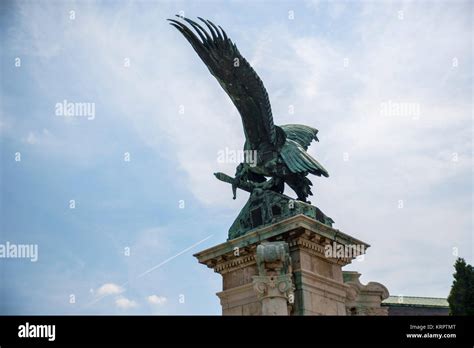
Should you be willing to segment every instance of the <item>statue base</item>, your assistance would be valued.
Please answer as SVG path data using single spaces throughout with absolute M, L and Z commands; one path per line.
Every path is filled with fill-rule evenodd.
M 273 224 L 299 214 L 305 215 L 326 225 L 331 227 L 334 222 L 331 218 L 327 216 L 318 208 L 308 203 L 297 200 L 285 195 L 270 190 L 254 189 L 247 202 L 229 229 L 229 240 L 239 237 L 256 228 Z
M 382 300 L 388 297 L 388 290 L 381 284 L 372 282 L 365 286 L 358 281 L 360 275 L 356 272 L 343 272 L 342 267 L 350 263 L 357 257 L 364 254 L 369 245 L 304 214 L 300 214 L 251 230 L 238 237 L 195 254 L 197 260 L 223 276 L 223 290 L 216 295 L 220 298 L 223 315 L 387 315 L 386 310 L 381 307 Z M 277 244 L 273 242 L 284 243 L 289 251 L 290 263 L 289 271 L 285 274 L 276 275 L 271 273 L 262 274 L 264 268 L 280 270 L 279 266 L 272 266 L 271 262 L 263 263 L 266 259 L 258 262 L 257 249 L 258 245 Z M 287 280 L 282 288 L 279 278 Z M 292 284 L 290 291 L 290 279 Z

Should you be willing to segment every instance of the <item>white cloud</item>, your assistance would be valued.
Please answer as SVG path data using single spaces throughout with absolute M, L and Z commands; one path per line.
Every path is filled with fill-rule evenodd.
M 260 29 L 259 35 L 249 40 L 254 46 L 242 51 L 262 77 L 269 92 L 276 124 L 305 123 L 319 128 L 321 141 L 309 150 L 326 165 L 324 159 L 348 151 L 352 157 L 364 153 L 368 156 L 411 156 L 415 171 L 424 163 L 425 154 L 412 149 L 432 151 L 451 143 L 454 152 L 466 152 L 470 135 L 466 129 L 460 138 L 452 132 L 452 128 L 469 120 L 469 100 L 453 90 L 470 74 L 467 24 L 465 18 L 456 20 L 461 5 L 450 7 L 440 2 L 428 10 L 418 3 L 375 4 L 363 2 L 360 10 L 353 13 L 354 24 L 351 28 L 356 41 L 347 42 L 333 39 L 325 33 L 314 31 L 309 35 L 290 31 L 286 20 Z M 77 22 L 72 23 L 66 13 L 48 27 L 40 27 L 30 18 L 42 18 L 50 9 L 29 4 L 25 12 L 24 31 L 17 33 L 19 39 L 29 37 L 28 33 L 34 33 L 32 47 L 42 47 L 51 42 L 62 50 L 51 49 L 57 54 L 72 51 L 92 51 L 95 55 L 80 62 L 71 59 L 70 64 L 88 68 L 88 74 L 79 74 L 74 80 L 86 90 L 90 87 L 79 75 L 87 75 L 108 92 L 99 103 L 109 114 L 115 108 L 122 110 L 114 116 L 114 120 L 134 129 L 157 153 L 177 163 L 178 168 L 186 173 L 186 185 L 196 198 L 207 204 L 235 208 L 243 202 L 233 202 L 225 184 L 216 180 L 212 173 L 218 171 L 234 174 L 235 164 L 217 164 L 217 151 L 226 147 L 240 149 L 244 142 L 240 117 L 229 99 L 182 36 L 165 22 L 150 18 L 165 18 L 166 10 L 157 8 L 141 16 L 141 21 L 154 23 L 154 27 L 147 27 L 146 36 L 129 26 L 109 25 L 105 13 L 92 6 L 79 7 Z M 421 105 L 422 113 L 419 121 L 379 116 L 380 103 L 387 100 L 414 101 Z M 72 151 L 73 142 L 66 149 L 89 158 L 88 153 L 104 146 L 95 146 L 92 140 Z M 246 43 L 236 39 L 246 36 L 239 32 L 239 27 L 228 28 L 222 24 L 240 48 Z M 329 8 L 338 18 L 347 14 L 341 2 L 333 2 Z M 331 174 L 343 170 L 339 164 L 329 162 L 328 168 Z M 130 8 L 125 6 L 114 13 L 117 22 Z M 131 57 L 131 66 L 124 69 L 121 57 Z M 451 65 L 453 57 L 458 57 L 460 67 L 453 69 Z M 288 105 L 295 105 L 295 115 L 288 115 Z M 45 86 L 45 91 L 51 91 L 54 85 L 63 86 L 58 83 Z M 378 162 L 378 166 L 388 170 L 390 164 Z M 432 130 L 446 130 L 442 138 Z M 40 69 L 38 81 L 47 80 Z M 439 162 L 433 171 L 440 172 L 443 165 Z M 403 21 L 398 18 L 398 10 L 403 10 Z M 54 33 L 54 40 L 45 40 L 50 33 Z M 184 115 L 178 112 L 180 105 L 184 106 Z M 122 86 L 134 86 L 124 92 Z M 46 62 L 51 56 L 40 55 Z M 34 133 L 29 141 L 37 142 Z M 309 10 L 320 11 L 309 4 Z M 346 68 L 343 63 L 346 57 L 349 63 Z M 121 40 L 109 40 L 118 36 Z
M 29 131 L 27 136 L 22 139 L 23 142 L 29 144 L 29 145 L 44 144 L 48 144 L 52 145 L 53 144 L 55 139 L 52 136 L 48 129 L 45 128 L 41 131 Z
M 119 294 L 123 292 L 124 290 L 122 287 L 116 284 L 112 283 L 106 283 L 97 289 L 96 294 L 99 296 L 103 296 Z
M 262 30 L 262 40 L 257 39 L 258 53 L 267 57 L 257 59 L 256 71 L 272 79 L 263 79 L 267 86 L 286 86 L 283 90 L 269 91 L 277 124 L 293 122 L 311 125 L 319 129 L 320 143 L 313 144 L 309 151 L 328 168 L 331 175 L 328 179 L 311 178 L 316 196 L 311 200 L 336 221 L 336 227 L 372 245 L 364 262 L 356 262 L 348 268 L 362 272 L 365 281 L 382 281 L 391 291 L 422 296 L 446 296 L 449 290 L 454 259 L 451 248 L 462 245 L 460 255 L 472 260 L 472 226 L 470 188 L 467 179 L 472 168 L 471 117 L 472 65 L 452 67 L 453 56 L 464 62 L 472 61 L 469 42 L 470 33 L 468 16 L 459 16 L 463 10 L 461 2 L 452 8 L 441 3 L 429 10 L 417 2 L 404 3 L 404 21 L 397 19 L 398 7 L 368 2 L 362 5 L 363 16 L 351 29 L 356 41 L 351 45 L 327 39 L 326 33 L 298 36 L 286 31 L 284 26 L 274 28 L 278 40 L 266 40 L 267 33 Z M 388 100 L 419 103 L 421 111 L 418 120 L 411 117 L 383 116 L 380 112 L 381 103 Z M 289 104 L 295 105 L 295 115 L 288 115 L 286 109 Z M 398 199 L 404 200 L 405 208 L 397 209 Z M 343 152 L 349 153 L 349 161 L 343 161 Z M 342 66 L 346 56 L 349 63 L 347 67 Z M 279 59 L 283 54 L 288 60 Z M 361 15 L 355 12 L 353 19 Z
M 421 2 L 395 2 L 361 2 L 361 10 L 351 13 L 351 24 L 334 37 L 316 29 L 303 33 L 292 30 L 283 22 L 267 26 L 252 24 L 251 29 L 220 23 L 261 76 L 269 92 L 276 124 L 300 123 L 318 127 L 320 141 L 308 150 L 331 172 L 328 179 L 312 177 L 316 197 L 311 200 L 336 221 L 336 227 L 373 245 L 366 260 L 355 264 L 356 269 L 364 272 L 364 279 L 386 282 L 389 289 L 414 295 L 439 295 L 446 291 L 452 271 L 452 246 L 466 243 L 472 236 L 470 187 L 460 187 L 457 179 L 470 174 L 472 141 L 471 125 L 472 59 L 470 40 L 472 31 L 467 3 L 435 2 L 428 8 Z M 31 18 L 43 18 L 50 9 L 28 4 L 24 25 L 26 39 L 33 33 L 34 45 L 27 45 L 18 39 L 18 46 L 38 48 L 57 54 L 68 52 L 62 61 L 78 67 L 73 82 L 87 92 L 91 80 L 103 99 L 97 102 L 108 112 L 114 115 L 113 122 L 134 130 L 146 144 L 185 173 L 185 183 L 194 196 L 211 207 L 232 207 L 236 215 L 246 194 L 239 191 L 239 201 L 232 201 L 230 188 L 213 177 L 212 173 L 219 170 L 233 175 L 235 164 L 217 164 L 217 151 L 226 147 L 241 148 L 244 140 L 240 118 L 231 102 L 181 35 L 163 21 L 155 20 L 167 16 L 161 8 L 140 14 L 140 23 L 154 23 L 144 30 L 122 23 L 120 17 L 128 10 L 126 6 L 112 18 L 114 25 L 110 25 L 110 13 L 83 7 L 74 27 L 65 16 L 64 23 L 39 23 Z M 419 103 L 421 110 L 419 119 L 381 116 L 380 105 L 387 100 Z M 56 65 L 47 63 L 37 73 L 47 95 L 51 90 L 60 95 L 65 83 L 49 83 Z M 87 160 L 105 145 L 92 137 L 87 142 L 62 146 L 74 153 L 82 153 Z M 333 19 L 341 18 L 351 11 L 338 7 L 333 9 Z M 250 44 L 244 50 L 241 39 L 258 29 L 259 34 L 247 40 Z M 122 58 L 131 56 L 131 68 L 123 69 Z M 148 234 L 139 244 L 145 248 L 152 239 Z M 398 199 L 404 199 L 405 209 L 397 209 Z M 437 267 L 424 267 L 431 260 L 436 260 Z M 288 114 L 288 105 L 294 105 L 295 115 Z M 470 243 L 465 252 L 467 257 L 473 255 Z M 94 52 L 94 55 L 78 55 L 74 52 Z M 349 161 L 343 161 L 343 152 L 349 153 Z M 179 105 L 184 105 L 185 114 L 179 114 Z M 457 58 L 459 65 L 453 68 L 453 58 Z M 452 161 L 452 153 L 458 154 L 456 162 Z M 33 133 L 31 141 L 35 141 L 39 134 Z M 399 19 L 399 10 L 403 10 L 403 20 Z M 152 243 L 161 244 L 155 235 Z M 51 58 L 43 52 L 40 59 Z M 47 33 L 55 33 L 51 40 Z
M 138 305 L 136 302 L 125 297 L 121 296 L 122 297 L 118 297 L 115 301 L 116 306 L 119 308 L 124 309 L 128 309 L 137 307 Z
M 162 156 L 176 163 L 179 169 L 186 173 L 186 185 L 195 196 L 204 203 L 234 206 L 236 202 L 232 201 L 230 187 L 215 179 L 212 173 L 216 171 L 224 171 L 230 174 L 235 172 L 236 164 L 218 164 L 217 151 L 224 148 L 241 149 L 244 141 L 240 117 L 229 99 L 183 39 L 165 20 L 156 22 L 156 18 L 166 18 L 169 14 L 159 9 L 140 15 L 140 22 L 148 20 L 156 25 L 146 28 L 148 37 L 144 40 L 142 32 L 135 31 L 129 26 L 110 26 L 106 14 L 91 6 L 83 6 L 78 12 L 77 23 L 71 23 L 67 15 L 58 14 L 58 20 L 40 28 L 30 18 L 41 18 L 54 9 L 25 4 L 23 30 L 16 33 L 20 42 L 28 37 L 28 33 L 34 32 L 32 47 L 47 47 L 50 41 L 44 38 L 54 33 L 54 41 L 62 50 L 52 50 L 57 54 L 65 54 L 70 51 L 94 51 L 94 56 L 82 56 L 80 62 L 73 58 L 65 61 L 68 69 L 76 70 L 75 66 L 87 66 L 88 73 L 78 72 L 75 76 L 75 85 L 82 86 L 84 91 L 90 90 L 90 80 L 107 93 L 100 96 L 100 100 L 90 100 L 103 110 L 94 122 L 107 115 L 113 115 L 113 124 L 119 123 L 136 131 L 143 141 Z M 69 159 L 78 162 L 78 157 L 96 158 L 98 149 L 105 148 L 103 143 L 95 144 L 92 136 L 86 144 L 75 141 L 74 126 L 63 130 L 61 141 L 69 143 L 67 147 L 59 146 L 54 149 L 64 151 Z M 43 89 L 45 94 L 60 100 L 66 91 L 44 84 Z M 40 85 L 56 73 L 47 69 L 38 69 L 36 79 Z M 48 65 L 49 55 L 40 55 L 38 63 Z M 128 9 L 124 7 L 114 14 L 118 20 Z M 124 69 L 123 62 L 124 57 L 130 57 L 131 66 Z M 178 113 L 181 104 L 184 108 L 184 114 Z M 228 195 L 221 194 L 228 187 Z M 125 90 L 121 86 L 134 86 Z M 113 37 L 120 37 L 120 40 L 112 40 Z
M 167 300 L 167 298 L 163 296 L 153 295 L 151 295 L 147 297 L 147 301 L 151 304 L 158 305 L 162 305 L 166 304 Z
M 28 136 L 26 137 L 25 142 L 31 145 L 35 144 L 39 141 L 38 140 L 36 136 L 33 132 L 29 132 Z

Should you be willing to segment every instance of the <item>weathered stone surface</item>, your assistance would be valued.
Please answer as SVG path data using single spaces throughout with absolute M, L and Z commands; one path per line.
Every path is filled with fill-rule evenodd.
M 289 299 L 293 300 L 293 287 L 290 273 L 283 275 L 256 276 L 253 280 L 254 288 L 261 303 L 261 315 L 289 315 Z
M 289 246 L 286 242 L 278 241 L 276 242 L 263 242 L 257 246 L 256 261 L 259 273 L 259 275 L 253 277 L 253 283 L 257 296 L 261 303 L 261 315 L 287 315 L 291 312 L 291 307 L 294 301 L 294 289 L 292 279 L 292 270 Z
M 244 235 L 195 254 L 199 261 L 223 276 L 223 291 L 217 294 L 221 301 L 223 315 L 263 315 L 261 302 L 254 289 L 253 281 L 259 275 L 256 257 L 258 246 L 265 242 L 273 242 L 278 241 L 287 243 L 290 255 L 292 282 L 294 286 L 294 302 L 288 311 L 288 315 L 347 315 L 349 306 L 356 306 L 359 314 L 384 314 L 384 310 L 379 308 L 381 299 L 384 295 L 383 286 L 377 283 L 369 283 L 365 288 L 358 285 L 348 272 L 343 274 L 342 267 L 350 263 L 356 257 L 326 257 L 326 246 L 335 244 L 345 246 L 354 244 L 363 245 L 367 249 L 369 245 L 307 216 L 300 214 L 267 226 L 250 231 Z
M 379 283 L 375 282 L 370 282 L 366 285 L 362 284 L 359 279 L 361 274 L 357 272 L 350 272 L 346 271 L 344 274 L 344 283 L 350 286 L 347 292 L 346 309 L 348 315 L 388 315 L 388 311 L 386 307 L 382 307 L 381 304 L 383 300 L 389 297 L 389 293 L 386 287 Z

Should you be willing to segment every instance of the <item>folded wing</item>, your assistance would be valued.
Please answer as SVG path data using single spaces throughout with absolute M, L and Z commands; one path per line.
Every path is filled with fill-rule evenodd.
M 309 155 L 303 147 L 297 142 L 288 138 L 287 139 L 283 146 L 281 151 L 281 155 L 286 164 L 292 173 L 303 173 L 308 172 L 318 176 L 322 175 L 328 178 L 329 174 L 327 171 L 319 162 Z
M 317 135 L 318 131 L 317 129 L 305 125 L 293 124 L 284 125 L 280 126 L 285 133 L 287 138 L 295 141 L 302 146 L 306 151 L 310 144 L 314 140 L 318 141 Z

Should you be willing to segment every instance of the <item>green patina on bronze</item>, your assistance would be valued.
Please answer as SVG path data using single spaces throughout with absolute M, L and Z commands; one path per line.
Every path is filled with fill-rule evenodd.
M 229 239 L 233 239 L 243 235 L 249 231 L 260 226 L 269 225 L 286 219 L 292 216 L 302 214 L 331 227 L 334 222 L 331 218 L 322 213 L 320 209 L 307 203 L 299 201 L 285 195 L 269 190 L 255 189 L 251 194 L 248 201 L 239 214 L 229 230 Z
M 250 192 L 250 198 L 229 231 L 229 239 L 237 237 L 256 227 L 298 214 L 304 214 L 331 226 L 333 221 L 322 213 L 318 208 L 311 206 L 307 199 L 311 192 L 312 182 L 307 178 L 308 174 L 329 177 L 328 172 L 319 162 L 306 152 L 313 140 L 318 141 L 317 135 L 318 130 L 309 126 L 297 124 L 275 126 L 268 94 L 262 81 L 221 27 L 216 26 L 210 21 L 199 18 L 206 28 L 200 24 L 187 18 L 176 16 L 188 24 L 194 31 L 179 20 L 169 19 L 171 25 L 178 29 L 187 40 L 233 102 L 241 116 L 245 138 L 244 150 L 246 155 L 250 153 L 256 153 L 256 161 L 250 161 L 247 155 L 245 161 L 237 166 L 235 178 L 222 173 L 215 174 L 218 179 L 231 184 L 235 200 L 237 188 Z M 295 201 L 293 209 L 285 208 L 291 198 L 283 195 L 285 183 L 294 190 L 300 202 Z M 281 213 L 275 215 L 272 211 L 273 207 L 279 207 Z M 262 215 L 257 214 L 259 208 Z

